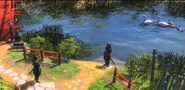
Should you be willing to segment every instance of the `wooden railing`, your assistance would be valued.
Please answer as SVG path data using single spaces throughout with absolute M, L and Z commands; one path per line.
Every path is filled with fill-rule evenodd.
M 14 90 L 20 90 L 17 85 L 12 86 L 12 85 L 7 84 L 4 80 L 3 81 L 1 75 L 0 77 L 0 81 L 1 79 L 0 86 L 1 88 L 4 84 L 5 85 L 11 88 L 11 90 L 13 89 Z M 8 90 L 10 90 L 9 88 Z M 2 88 L 2 90 L 3 90 L 3 89 Z
M 61 64 L 61 58 L 62 60 L 61 55 L 61 51 L 60 50 L 57 52 L 50 51 L 46 51 L 41 48 L 42 49 L 27 49 L 24 45 L 23 49 L 24 55 L 24 59 L 27 59 L 26 55 L 31 55 L 41 57 L 41 61 L 43 61 L 44 56 L 46 58 L 54 59 L 58 59 L 59 63 L 60 66 Z M 27 53 L 27 50 L 33 51 L 40 52 L 40 54 L 37 54 Z M 44 55 L 44 53 L 53 54 L 58 55 L 58 57 L 48 56 Z
M 129 80 L 122 75 L 117 71 L 117 67 L 115 67 L 114 72 L 113 79 L 112 83 L 115 83 L 116 79 L 117 80 L 123 85 L 130 90 L 132 89 L 130 89 L 132 85 L 136 90 L 141 90 L 133 84 L 131 79 L 129 79 Z M 126 84 L 115 75 L 118 75 L 124 80 L 129 84 Z

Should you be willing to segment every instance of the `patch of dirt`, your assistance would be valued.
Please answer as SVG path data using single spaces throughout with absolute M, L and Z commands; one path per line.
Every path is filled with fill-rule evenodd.
M 113 71 L 113 67 L 111 67 L 111 66 L 107 68 L 103 67 L 100 63 L 91 61 L 88 61 L 72 60 L 79 65 L 79 73 L 77 75 L 70 79 L 66 80 L 59 80 L 55 81 L 56 83 L 56 88 L 55 90 L 88 90 L 88 86 L 93 82 L 97 79 L 96 78 L 103 76 L 106 73 L 111 70 L 112 71 Z M 7 60 L 8 58 L 6 54 L 8 51 L 10 47 L 10 44 L 0 44 L 0 65 L 4 65 L 6 69 L 10 68 L 14 70 L 12 71 L 15 71 L 20 74 L 22 73 L 26 75 L 28 75 L 32 68 L 33 68 L 32 64 L 28 63 L 29 62 L 24 63 L 25 61 L 24 62 L 20 61 L 19 63 L 19 67 L 12 67 L 13 64 L 15 64 L 17 60 L 9 60 L 9 64 L 1 61 L 3 60 Z M 45 74 L 44 77 L 48 77 L 46 71 L 43 71 L 42 74 Z M 29 76 L 29 79 L 30 81 L 34 79 L 33 78 L 30 74 Z M 46 67 L 51 65 L 45 63 L 42 65 Z M 9 78 L 5 76 L 2 77 L 6 80 L 9 80 Z M 44 82 L 49 79 L 47 79 L 43 81 L 41 79 L 41 82 Z

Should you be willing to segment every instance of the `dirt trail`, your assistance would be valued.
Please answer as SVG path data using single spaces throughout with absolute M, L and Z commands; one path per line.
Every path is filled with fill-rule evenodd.
M 73 61 L 78 64 L 80 67 L 79 72 L 76 76 L 71 79 L 62 81 L 61 80 L 57 81 L 55 81 L 56 83 L 56 89 L 54 90 L 88 90 L 88 86 L 94 81 L 95 81 L 97 77 L 99 77 L 103 75 L 107 72 L 113 69 L 112 68 L 111 66 L 107 68 L 103 67 L 100 63 L 91 61 L 75 61 L 77 60 Z M 27 70 L 19 69 L 21 68 L 16 68 L 12 67 L 9 65 L 6 63 L 2 62 L 2 60 L 4 60 L 8 58 L 6 55 L 6 54 L 10 48 L 10 44 L 7 44 L 3 42 L 0 42 L 0 65 L 4 65 L 7 68 L 11 68 L 19 73 L 25 73 L 23 74 L 27 75 Z M 5 77 L 4 77 L 2 78 L 9 79 Z
M 76 63 L 80 65 L 80 72 L 73 78 L 69 80 L 66 80 L 62 82 L 57 82 L 57 90 L 61 90 L 62 87 L 62 90 L 88 90 L 88 86 L 98 77 L 100 77 L 106 73 L 107 72 L 113 69 L 112 68 L 111 66 L 107 68 L 103 67 L 100 63 L 91 61 L 75 61 Z

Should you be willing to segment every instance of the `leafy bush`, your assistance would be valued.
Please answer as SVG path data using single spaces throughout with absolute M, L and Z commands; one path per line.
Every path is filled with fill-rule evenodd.
M 82 19 L 74 19 L 72 20 L 71 20 L 70 24 L 80 23 L 84 23 L 84 20 Z
M 76 38 L 72 37 L 69 37 L 71 38 L 65 39 L 62 41 L 61 42 L 59 45 L 59 49 L 63 52 L 64 57 L 65 57 L 69 60 L 70 57 L 72 57 L 72 55 L 78 55 L 79 53 L 80 48 L 80 44 L 77 42 Z
M 128 59 L 127 61 L 126 59 L 126 66 L 125 64 L 126 70 L 130 78 L 132 78 L 134 83 L 139 86 L 143 90 L 156 90 L 156 89 L 158 86 L 158 84 L 162 77 L 164 71 L 167 71 L 167 75 L 168 74 L 172 77 L 175 73 L 175 77 L 179 75 L 182 75 L 183 69 L 183 65 L 185 64 L 185 60 L 183 59 L 183 55 L 173 54 L 175 53 L 169 52 L 157 52 L 156 57 L 155 70 L 154 75 L 155 80 L 157 80 L 157 81 L 150 84 L 151 67 L 152 65 L 152 56 L 154 56 L 150 53 L 144 53 L 144 55 L 140 56 L 134 55 L 130 55 Z M 171 64 L 174 63 L 174 64 L 172 67 Z M 159 87 L 162 88 L 164 87 Z
M 83 41 L 79 40 L 74 36 L 67 34 L 63 34 L 63 29 L 62 31 L 61 25 L 53 25 L 49 26 L 44 24 L 43 29 L 42 29 L 38 31 L 34 31 L 34 30 L 28 32 L 24 34 L 23 35 L 23 40 L 26 42 L 28 42 L 29 46 L 32 48 L 40 49 L 41 47 L 45 50 L 49 50 L 56 51 L 61 50 L 63 54 L 62 55 L 67 58 L 76 59 L 82 59 L 82 58 L 91 56 L 94 53 L 98 51 L 95 47 L 99 45 L 100 44 L 92 44 L 84 43 Z

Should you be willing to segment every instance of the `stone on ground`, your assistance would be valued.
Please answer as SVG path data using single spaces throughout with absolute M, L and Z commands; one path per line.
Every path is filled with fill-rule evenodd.
M 22 84 L 26 83 L 26 81 L 22 79 L 18 80 L 17 83 L 18 85 L 22 85 Z
M 35 89 L 33 90 L 45 90 L 45 88 L 43 87 L 35 87 Z
M 74 87 L 73 90 L 77 90 L 77 87 Z
M 7 69 L 9 70 L 4 71 L 4 74 L 8 74 L 12 72 L 14 70 L 10 69 Z
M 12 79 L 12 80 L 17 82 L 20 78 L 17 76 Z
M 6 70 L 4 68 L 0 68 L 0 73 L 4 72 Z
M 14 72 L 12 73 L 11 73 L 7 76 L 13 77 L 18 75 L 18 73 Z
M 50 82 L 48 83 L 41 83 L 40 85 L 41 87 L 50 88 L 55 88 L 55 82 Z
M 2 65 L 0 65 L 0 68 L 4 68 L 4 66 Z
M 29 79 L 27 78 L 29 77 L 23 74 L 22 73 L 19 77 L 25 80 Z

